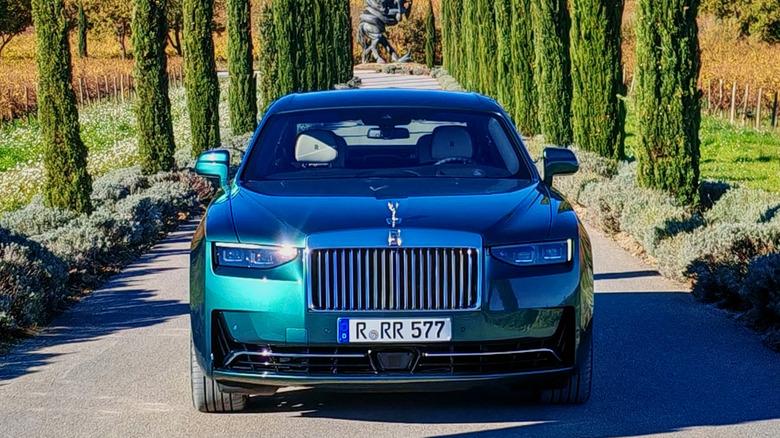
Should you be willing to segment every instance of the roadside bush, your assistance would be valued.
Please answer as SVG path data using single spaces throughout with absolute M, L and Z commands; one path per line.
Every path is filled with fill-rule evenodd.
M 32 236 L 41 234 L 48 230 L 59 228 L 67 223 L 77 217 L 77 214 L 69 211 L 44 206 L 43 201 L 41 196 L 36 196 L 27 206 L 19 210 L 5 213 L 0 219 L 0 227 L 6 228 L 26 236 Z
M 116 202 L 130 195 L 135 194 L 148 188 L 150 184 L 149 179 L 142 174 L 140 167 L 136 166 L 116 170 L 108 173 L 97 179 L 93 183 L 93 187 L 92 200 L 97 204 L 103 204 L 111 202 Z
M 143 177 L 137 168 L 113 172 L 96 181 L 98 197 L 95 203 L 98 207 L 91 215 L 76 215 L 44 207 L 39 200 L 16 212 L 6 213 L 0 221 L 0 333 L 32 327 L 44 321 L 68 297 L 69 289 L 80 290 L 96 287 L 105 275 L 115 272 L 175 227 L 177 222 L 198 213 L 200 201 L 209 202 L 214 190 L 207 181 L 188 172 L 172 172 Z
M 613 181 L 607 181 L 605 182 L 596 182 L 584 186 L 577 202 L 589 208 L 589 210 L 595 217 L 597 223 L 602 230 L 610 234 L 615 234 L 621 231 L 621 219 L 628 196 L 627 190 L 619 190 Z
M 742 298 L 753 305 L 757 312 L 759 318 L 768 318 L 776 322 L 780 321 L 780 254 L 775 253 L 755 258 L 751 261 L 749 265 L 743 282 L 740 291 Z
M 431 70 L 431 76 L 438 80 L 443 90 L 448 91 L 466 91 L 455 78 L 449 74 L 449 73 L 445 68 L 436 67 Z
M 688 208 L 678 205 L 674 199 L 661 192 L 654 190 L 635 187 L 625 193 L 625 205 L 620 220 L 620 226 L 621 230 L 631 234 L 644 248 L 649 254 L 654 255 L 658 244 L 663 240 L 683 232 L 689 232 L 698 227 L 703 223 L 700 215 L 691 213 Z
M 35 326 L 38 322 L 43 320 L 54 310 L 60 306 L 61 302 L 67 295 L 68 270 L 66 265 L 43 246 L 17 233 L 0 227 L 0 334 L 7 333 Z
M 702 301 L 717 303 L 720 307 L 743 310 L 751 306 L 742 297 L 746 293 L 741 284 L 747 272 L 749 263 L 753 258 L 777 252 L 780 247 L 780 227 L 766 224 L 718 224 L 700 228 L 664 241 L 659 247 L 656 255 L 661 272 L 670 277 L 680 281 L 694 280 L 692 293 Z
M 725 193 L 720 199 L 705 215 L 705 219 L 710 223 L 764 223 L 771 222 L 780 224 L 780 196 L 769 192 L 739 188 L 735 188 Z

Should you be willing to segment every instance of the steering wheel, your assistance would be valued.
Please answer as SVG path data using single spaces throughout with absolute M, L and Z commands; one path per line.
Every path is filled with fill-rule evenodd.
M 476 163 L 470 158 L 464 157 L 447 157 L 449 158 L 445 158 L 438 161 L 434 164 L 436 166 L 446 164 L 459 163 L 468 164 L 472 164 Z

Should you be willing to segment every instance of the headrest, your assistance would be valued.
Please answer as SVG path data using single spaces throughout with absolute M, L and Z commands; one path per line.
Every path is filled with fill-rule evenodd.
M 434 160 L 457 157 L 472 158 L 473 154 L 473 146 L 470 134 L 465 127 L 456 126 L 437 127 L 433 132 L 432 146 L 431 155 Z
M 316 130 L 311 130 L 299 134 L 296 142 L 295 151 L 295 155 L 296 161 L 303 163 L 330 163 L 334 161 L 338 158 L 338 140 L 336 135 L 332 131 Z

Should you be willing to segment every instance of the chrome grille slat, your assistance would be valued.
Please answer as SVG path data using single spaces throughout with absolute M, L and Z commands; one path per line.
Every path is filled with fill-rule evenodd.
M 310 302 L 313 310 L 326 311 L 351 311 L 470 310 L 478 307 L 478 251 L 472 248 L 372 248 L 368 249 L 315 249 L 310 252 Z

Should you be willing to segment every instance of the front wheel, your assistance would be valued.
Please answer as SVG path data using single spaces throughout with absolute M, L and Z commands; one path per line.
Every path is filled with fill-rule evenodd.
M 203 371 L 197 362 L 194 349 L 194 345 L 191 344 L 191 386 L 193 403 L 195 408 L 202 412 L 238 412 L 244 410 L 248 397 L 247 395 L 225 393 L 221 391 L 216 381 L 207 376 Z
M 576 373 L 569 377 L 567 384 L 562 388 L 542 391 L 539 399 L 541 403 L 548 404 L 564 405 L 569 404 L 583 404 L 589 399 L 591 391 L 593 360 L 593 342 L 591 336 L 583 347 L 586 348 L 586 357 L 582 365 Z

